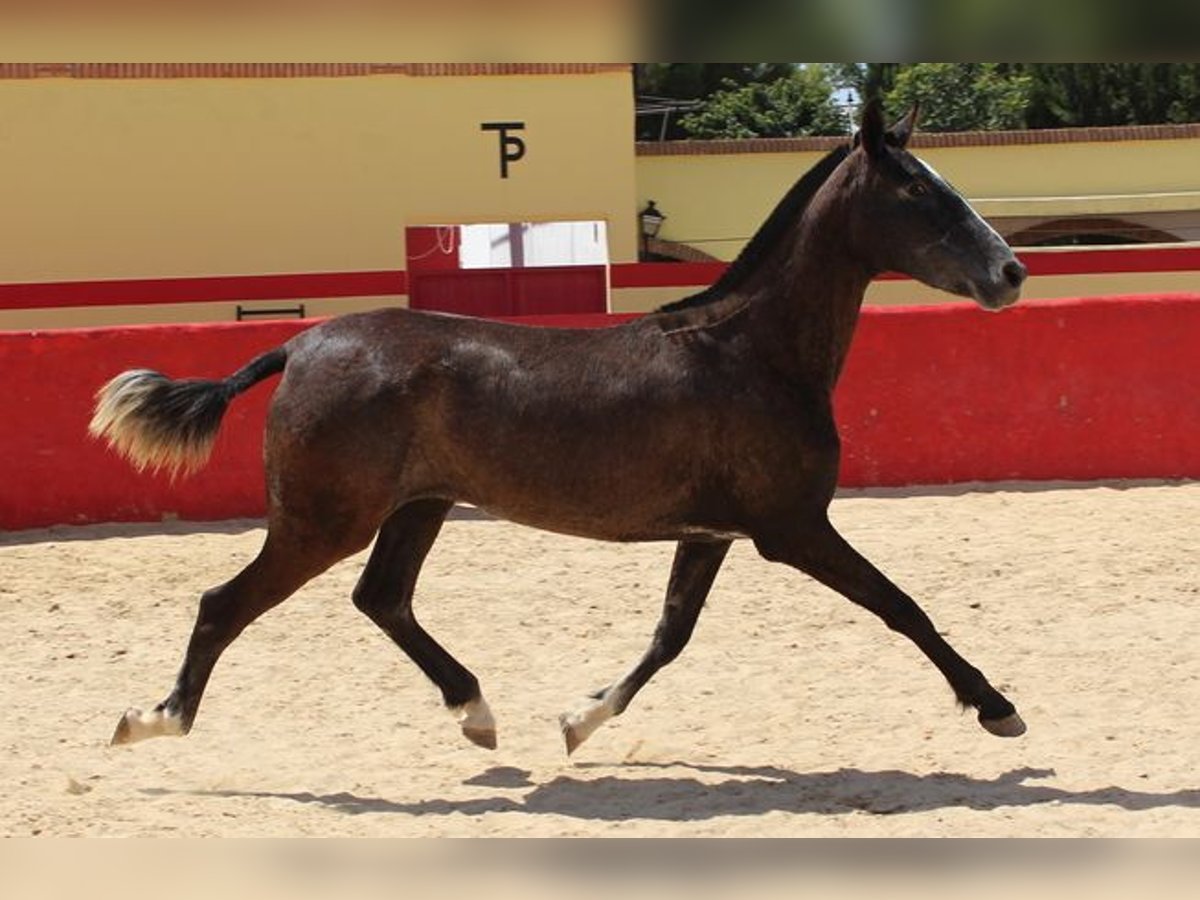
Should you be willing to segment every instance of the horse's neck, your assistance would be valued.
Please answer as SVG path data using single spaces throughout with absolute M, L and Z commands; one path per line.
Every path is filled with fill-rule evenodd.
M 780 244 L 752 285 L 752 317 L 756 348 L 775 362 L 820 387 L 832 390 L 842 369 L 852 339 L 862 300 L 872 274 L 856 255 L 845 223 L 837 213 L 812 209 Z

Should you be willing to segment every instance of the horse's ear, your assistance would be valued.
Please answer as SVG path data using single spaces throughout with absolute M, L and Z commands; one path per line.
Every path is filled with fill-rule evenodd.
M 915 103 L 904 118 L 890 129 L 887 135 L 888 143 L 902 149 L 906 147 L 916 127 L 920 108 L 919 103 Z
M 882 157 L 885 151 L 885 142 L 886 128 L 883 116 L 882 100 L 876 97 L 869 100 L 864 106 L 860 130 L 856 136 L 854 142 L 855 147 L 861 144 L 869 157 L 873 159 L 878 159 Z

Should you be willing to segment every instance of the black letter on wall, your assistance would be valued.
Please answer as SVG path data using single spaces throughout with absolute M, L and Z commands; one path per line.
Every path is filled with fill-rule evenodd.
M 518 161 L 524 157 L 526 148 L 523 140 L 519 137 L 509 134 L 510 131 L 519 131 L 525 128 L 525 122 L 491 122 L 481 124 L 481 131 L 497 131 L 499 135 L 500 173 L 502 179 L 507 179 L 509 175 L 509 163 Z

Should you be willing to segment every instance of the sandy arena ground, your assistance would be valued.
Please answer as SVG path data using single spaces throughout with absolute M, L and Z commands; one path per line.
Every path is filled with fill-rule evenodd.
M 1200 483 L 846 495 L 832 514 L 845 536 L 919 601 L 953 644 L 1015 702 L 1030 729 L 1022 739 L 995 739 L 958 711 L 943 679 L 917 650 L 869 615 L 794 571 L 759 560 L 748 541 L 735 544 L 687 652 L 568 760 L 556 716 L 625 671 L 643 651 L 655 623 L 673 549 L 668 545 L 615 546 L 565 538 L 462 515 L 448 523 L 424 570 L 416 607 L 426 627 L 478 675 L 499 722 L 500 748 L 492 753 L 467 744 L 420 672 L 350 604 L 349 595 L 366 555 L 348 559 L 259 621 L 234 644 L 217 667 L 192 735 L 111 749 L 106 743 L 127 705 L 151 706 L 167 694 L 182 656 L 200 591 L 232 576 L 256 552 L 263 536 L 258 522 L 64 528 L 0 536 L 0 784 L 0 832 L 5 835 L 556 836 L 1200 835 L 1200 600 L 1195 558 L 1200 531 Z

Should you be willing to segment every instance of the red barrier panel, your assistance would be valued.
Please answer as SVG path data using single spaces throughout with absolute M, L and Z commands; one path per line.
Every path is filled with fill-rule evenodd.
M 848 486 L 926 484 L 1008 480 L 1075 480 L 1200 477 L 1200 392 L 1195 388 L 1200 349 L 1200 294 L 1030 302 L 993 315 L 966 303 L 924 308 L 866 308 L 836 397 L 844 450 L 841 482 Z
M 165 475 L 140 474 L 87 433 L 96 389 L 126 368 L 152 368 L 179 377 L 224 377 L 253 357 L 313 323 L 282 322 L 24 332 L 0 332 L 0 372 L 4 373 L 0 398 L 0 442 L 5 467 L 0 481 L 0 530 L 103 521 L 154 521 L 167 516 L 199 521 L 262 515 L 265 506 L 261 456 L 261 433 L 266 405 L 277 378 L 253 389 L 230 407 L 209 466 L 190 478 L 173 483 Z
M 1200 477 L 1200 394 L 1194 386 L 1200 352 L 1200 295 L 1028 303 L 995 316 L 967 304 L 908 309 L 867 307 L 836 398 L 844 445 L 842 483 L 849 486 L 957 483 L 967 481 Z M 177 376 L 224 377 L 259 352 L 314 324 L 310 321 L 0 333 L 0 444 L 5 465 L 0 484 L 0 530 L 64 523 L 153 520 L 168 516 L 199 520 L 262 515 L 261 435 L 264 412 L 276 379 L 254 388 L 231 406 L 210 465 L 195 476 L 172 484 L 168 477 L 138 474 L 85 432 L 97 387 L 130 366 L 152 368 Z M 535 324 L 597 326 L 631 317 L 542 317 Z

